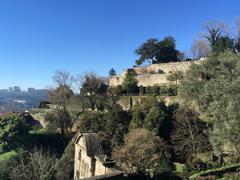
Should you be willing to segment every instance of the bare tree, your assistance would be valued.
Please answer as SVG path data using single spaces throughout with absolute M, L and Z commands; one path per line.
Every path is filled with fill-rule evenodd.
M 82 85 L 84 81 L 84 76 L 81 74 L 79 74 L 75 76 L 74 81 L 75 89 L 76 93 L 79 93 L 79 95 L 82 87 Z
M 175 111 L 174 116 L 175 121 L 173 123 L 174 130 L 171 136 L 171 141 L 173 145 L 173 149 L 175 154 L 176 154 L 180 161 L 185 161 L 186 159 L 190 159 L 192 158 L 199 153 L 204 151 L 208 151 L 210 146 L 210 144 L 208 140 L 207 129 L 208 128 L 206 123 L 200 120 L 199 117 L 198 113 L 196 112 L 192 109 L 188 107 L 182 106 L 181 106 Z
M 66 110 L 69 103 L 69 98 L 70 100 L 71 95 L 73 95 L 73 92 L 71 88 L 73 81 L 74 83 L 74 78 L 69 72 L 61 70 L 57 70 L 55 73 L 55 75 L 53 77 L 54 82 L 57 84 L 57 88 L 53 90 L 49 93 L 49 98 L 54 104 L 59 106 Z
M 115 147 L 114 151 L 113 152 L 113 157 L 117 162 L 124 172 L 131 173 L 141 173 L 152 174 L 155 169 L 156 169 L 159 162 L 163 161 L 167 162 L 167 161 L 170 157 L 170 156 L 167 149 L 168 149 L 164 141 L 152 132 L 146 129 L 141 128 L 143 129 L 134 129 L 128 133 L 124 139 L 124 144 L 120 146 Z
M 201 39 L 197 39 L 199 40 L 195 40 L 191 48 L 192 55 L 194 59 L 199 59 L 203 57 L 205 57 L 209 54 L 210 50 L 210 49 L 206 41 Z
M 13 180 L 20 180 L 18 179 L 27 180 L 44 180 L 53 176 L 55 160 L 56 156 L 54 155 L 50 155 L 50 153 L 48 152 L 44 153 L 42 149 L 38 150 L 36 148 L 31 152 L 30 152 L 26 159 L 22 157 L 19 161 L 13 168 L 11 173 L 10 174 L 10 179 Z
M 74 79 L 73 75 L 72 77 L 70 73 L 64 70 L 57 70 L 55 73 L 55 75 L 53 77 L 54 82 L 59 86 L 66 86 L 71 87 L 72 84 L 74 80 Z
M 73 92 L 68 86 L 64 86 L 60 85 L 59 87 L 53 90 L 49 93 L 49 98 L 52 103 L 58 107 L 56 108 L 64 108 L 62 109 L 67 110 L 67 108 L 69 104 L 70 98 L 73 94 Z

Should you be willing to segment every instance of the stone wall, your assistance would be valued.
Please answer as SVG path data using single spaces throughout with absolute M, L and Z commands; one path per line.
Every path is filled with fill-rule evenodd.
M 196 61 L 176 62 L 174 62 L 157 64 L 153 64 L 148 66 L 142 67 L 135 67 L 130 70 L 134 70 L 137 74 L 138 85 L 141 86 L 150 86 L 157 85 L 170 84 L 170 83 L 166 78 L 169 73 L 177 71 L 181 71 L 185 73 L 193 63 L 199 63 L 202 61 L 200 60 Z M 114 87 L 122 84 L 126 75 L 127 71 L 128 70 L 124 70 L 122 74 L 119 76 L 113 76 L 109 77 L 109 86 Z
M 113 179 L 117 179 L 122 176 L 122 172 L 117 170 L 118 169 L 113 168 L 114 162 L 112 161 L 107 161 L 106 158 L 105 154 L 104 154 L 97 134 L 95 133 L 80 133 L 75 136 L 74 142 L 75 144 L 75 154 L 74 175 L 74 180 L 87 179 L 104 179 L 108 178 Z

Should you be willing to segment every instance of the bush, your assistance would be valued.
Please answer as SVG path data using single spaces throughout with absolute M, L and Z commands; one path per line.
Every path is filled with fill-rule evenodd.
M 28 131 L 31 129 L 31 125 L 26 123 L 26 119 L 25 119 L 17 114 L 8 114 L 10 115 L 2 116 L 0 118 L 0 153 L 9 152 L 7 151 L 15 150 L 23 146 L 26 141 L 25 142 L 25 138 L 28 134 Z
M 57 160 L 56 164 L 55 165 L 56 174 L 55 175 L 58 180 L 66 180 L 73 179 L 74 173 L 74 149 L 75 147 L 73 142 L 71 141 L 70 141 L 64 152 L 64 153 L 61 158 L 62 159 Z
M 193 175 L 188 178 L 190 179 L 196 179 L 200 177 L 209 176 L 209 175 L 222 176 L 227 172 L 234 172 L 240 168 L 240 164 L 236 164 L 238 165 L 232 165 L 224 167 L 211 169 L 199 172 L 200 173 L 193 174 Z
M 8 177 L 9 173 L 9 168 L 10 162 L 7 160 L 0 160 L 0 168 L 1 166 L 0 171 L 0 178 L 1 180 L 5 180 L 9 179 L 9 175 Z
M 141 94 L 142 95 L 146 93 L 145 88 L 144 86 L 140 86 L 139 89 L 139 94 Z
M 34 149 L 33 151 L 28 153 L 27 156 L 21 156 L 17 159 L 16 159 L 12 165 L 11 169 L 11 173 L 9 173 L 10 179 L 15 180 L 19 179 L 28 180 L 43 180 L 50 179 L 53 177 L 54 171 L 55 155 L 50 154 L 49 152 L 44 152 L 41 148 L 40 150 Z
M 158 74 L 164 74 L 164 71 L 160 69 L 158 70 Z

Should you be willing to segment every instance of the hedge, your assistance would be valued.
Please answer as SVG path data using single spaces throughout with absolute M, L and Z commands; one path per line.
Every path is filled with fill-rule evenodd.
M 222 175 L 227 172 L 233 172 L 237 170 L 238 167 L 239 169 L 240 165 L 240 164 L 236 164 L 238 165 L 232 165 L 219 168 L 210 169 L 208 170 L 202 171 L 198 173 L 194 174 L 188 178 L 191 179 L 195 179 L 202 176 L 215 175 L 219 176 Z

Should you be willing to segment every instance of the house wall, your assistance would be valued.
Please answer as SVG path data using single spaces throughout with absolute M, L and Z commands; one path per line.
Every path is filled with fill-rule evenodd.
M 87 141 L 85 141 L 84 137 L 81 137 L 79 141 L 75 145 L 75 154 L 74 173 L 74 180 L 86 179 L 90 178 L 92 179 L 96 178 L 97 179 L 104 179 L 107 177 L 111 177 L 110 179 L 120 178 L 119 177 L 123 173 L 113 168 L 108 168 L 104 166 L 103 161 L 105 155 L 100 155 L 101 158 L 100 159 L 97 157 L 91 157 L 87 155 L 86 150 L 87 144 L 86 146 Z M 93 173 L 94 171 L 94 175 Z

